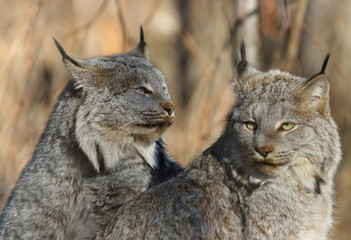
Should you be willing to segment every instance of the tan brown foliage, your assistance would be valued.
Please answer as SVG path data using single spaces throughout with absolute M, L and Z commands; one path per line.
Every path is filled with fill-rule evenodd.
M 351 71 L 349 66 L 351 46 L 348 40 L 351 36 L 349 12 L 351 8 L 351 3 L 345 0 L 331 1 L 285 1 L 269 0 L 261 1 L 261 8 L 250 1 L 189 1 L 161 0 L 145 1 L 136 0 L 126 1 L 110 0 L 88 1 L 83 0 L 65 1 L 14 1 L 6 0 L 0 2 L 0 169 L 0 206 L 3 206 L 21 171 L 30 158 L 58 95 L 70 78 L 63 66 L 60 56 L 53 44 L 52 37 L 56 37 L 73 56 L 84 57 L 124 52 L 131 49 L 138 40 L 139 28 L 143 23 L 152 61 L 165 73 L 170 91 L 176 106 L 176 124 L 165 135 L 169 150 L 176 159 L 185 165 L 197 154 L 217 138 L 222 130 L 225 114 L 232 105 L 234 100 L 230 85 L 233 74 L 233 63 L 237 63 L 238 57 L 237 49 L 241 40 L 247 41 L 248 60 L 254 64 L 268 68 L 276 66 L 303 76 L 312 76 L 320 70 L 324 56 L 329 52 L 332 58 L 326 72 L 331 82 L 331 99 L 333 114 L 339 126 L 344 150 L 344 160 L 337 177 L 337 194 L 335 239 L 349 239 L 351 215 L 348 209 L 351 204 L 350 186 L 351 151 L 348 147 L 351 142 L 351 116 L 350 81 Z

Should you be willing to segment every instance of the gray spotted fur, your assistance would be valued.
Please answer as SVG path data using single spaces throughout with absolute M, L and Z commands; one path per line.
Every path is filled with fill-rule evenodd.
M 124 203 L 147 189 L 177 174 L 183 169 L 172 160 L 164 149 L 161 136 L 174 120 L 173 106 L 168 91 L 164 75 L 148 61 L 147 48 L 141 31 L 141 41 L 134 50 L 126 54 L 84 59 L 70 58 L 60 45 L 55 41 L 63 57 L 63 61 L 72 78 L 60 96 L 37 146 L 32 159 L 23 171 L 0 218 L 0 239 L 91 239 L 95 237 L 98 230 L 104 226 L 113 211 Z
M 118 209 L 114 218 L 108 225 L 105 230 L 100 232 L 97 239 L 236 239 L 255 240 L 268 239 L 283 240 L 287 239 L 320 240 L 327 239 L 332 225 L 333 179 L 341 157 L 340 143 L 336 125 L 330 114 L 329 105 L 329 84 L 324 72 L 325 64 L 320 74 L 307 79 L 276 70 L 262 72 L 252 67 L 246 62 L 244 49 L 242 45 L 242 60 L 238 66 L 238 73 L 234 81 L 234 88 L 238 99 L 237 103 L 228 115 L 227 125 L 223 134 L 213 145 L 202 153 L 178 176 L 143 193 L 137 198 Z M 281 130 L 282 123 L 290 122 L 296 124 L 290 131 Z M 252 121 L 258 127 L 250 131 L 246 125 Z M 266 154 L 261 149 L 270 149 Z

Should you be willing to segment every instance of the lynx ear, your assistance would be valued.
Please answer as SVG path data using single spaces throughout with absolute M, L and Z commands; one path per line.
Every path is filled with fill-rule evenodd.
M 144 40 L 144 35 L 142 25 L 140 28 L 140 39 L 139 43 L 136 48 L 131 51 L 128 53 L 129 55 L 134 56 L 141 57 L 149 60 L 149 53 L 148 46 Z
M 262 72 L 258 70 L 249 64 L 246 59 L 246 54 L 244 42 L 242 41 L 240 45 L 240 50 L 241 60 L 238 64 L 236 70 L 237 68 L 237 73 L 235 78 L 234 79 L 233 84 L 235 93 L 237 94 L 239 98 L 245 98 L 245 97 L 249 92 L 249 90 L 252 86 L 250 79 L 254 74 L 260 73 Z
M 248 63 L 246 59 L 246 52 L 244 42 L 242 41 L 240 45 L 240 49 L 241 61 L 238 63 L 237 68 L 237 74 L 239 78 L 245 78 L 252 74 L 258 73 L 262 72 L 260 71 Z
M 329 106 L 329 95 L 330 85 L 328 80 L 325 74 L 319 74 L 307 80 L 306 82 L 299 91 L 299 96 L 301 100 L 303 105 L 304 105 L 308 108 L 313 108 L 318 110 L 324 117 L 327 114 Z
M 75 89 L 83 89 L 86 91 L 98 85 L 106 80 L 103 75 L 105 69 L 99 69 L 97 59 L 92 58 L 88 59 L 79 59 L 70 57 L 64 50 L 62 46 L 58 42 L 55 38 L 53 38 L 56 45 L 58 49 L 62 56 L 62 60 L 65 66 L 71 75 L 75 83 Z

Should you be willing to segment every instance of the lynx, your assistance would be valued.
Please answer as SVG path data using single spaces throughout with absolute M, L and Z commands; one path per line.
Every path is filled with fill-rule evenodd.
M 237 67 L 237 73 L 233 84 L 238 101 L 228 115 L 227 122 L 224 132 L 214 144 L 198 156 L 180 175 L 145 192 L 135 199 L 122 206 L 104 230 L 98 234 L 97 239 L 240 239 L 250 240 L 273 239 L 279 240 L 292 239 L 308 240 L 326 239 L 332 225 L 333 185 L 333 178 L 341 157 L 340 143 L 336 125 L 330 115 L 329 98 L 329 83 L 324 72 L 328 58 L 326 58 L 320 73 L 310 78 L 303 78 L 278 70 L 263 72 L 256 69 L 246 61 L 244 44 L 241 44 L 241 61 Z
M 112 212 L 124 203 L 149 188 L 179 173 L 183 168 L 172 160 L 163 147 L 162 135 L 174 121 L 174 107 L 169 94 L 164 76 L 148 59 L 148 51 L 141 27 L 140 42 L 130 53 L 85 59 L 77 59 L 69 56 L 55 39 L 56 44 L 62 56 L 64 64 L 73 78 L 60 96 L 37 146 L 32 159 L 23 171 L 0 218 L 0 239 L 93 239 L 99 229 L 106 224 Z

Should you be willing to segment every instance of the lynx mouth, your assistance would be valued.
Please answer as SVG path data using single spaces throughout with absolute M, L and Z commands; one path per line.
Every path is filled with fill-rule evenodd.
M 156 121 L 158 122 L 153 123 L 153 125 L 158 126 L 167 126 L 167 127 L 172 125 L 174 123 L 175 119 L 175 117 L 171 117 L 171 116 L 161 121 Z
M 138 124 L 138 126 L 148 128 L 161 128 L 168 127 L 172 125 L 174 123 L 175 119 L 174 117 L 169 117 L 165 119 L 152 122 L 143 124 Z
M 276 160 L 269 158 L 265 158 L 261 159 L 257 159 L 256 158 L 255 163 L 263 165 L 274 166 L 283 166 L 289 163 L 289 161 L 282 161 Z
M 255 162 L 256 168 L 260 171 L 267 174 L 272 175 L 274 175 L 279 172 L 285 169 L 287 169 L 289 161 L 281 161 L 270 159 L 256 159 Z

